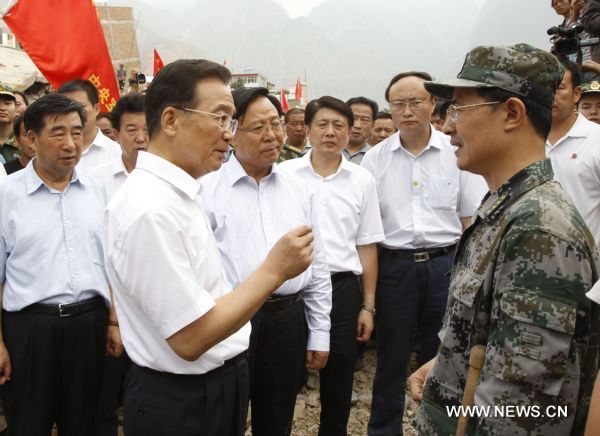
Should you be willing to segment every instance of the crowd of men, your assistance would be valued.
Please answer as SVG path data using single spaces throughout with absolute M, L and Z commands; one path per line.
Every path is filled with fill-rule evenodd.
M 600 82 L 583 83 L 580 65 L 522 43 L 508 47 L 480 46 L 470 51 L 456 80 L 436 81 L 425 71 L 397 73 L 382 91 L 390 112 L 380 112 L 376 102 L 361 96 L 345 101 L 326 95 L 284 113 L 278 100 L 264 88 L 229 89 L 230 73 L 224 66 L 205 60 L 178 60 L 161 69 L 147 93 L 124 94 L 110 114 L 100 114 L 96 87 L 78 78 L 29 104 L 27 97 L 0 84 L 0 150 L 6 174 L 0 183 L 0 281 L 1 285 L 0 382 L 8 435 L 49 435 L 55 425 L 60 435 L 117 435 L 117 400 L 124 377 L 124 430 L 127 435 L 243 435 L 250 401 L 252 433 L 256 435 L 290 436 L 296 398 L 308 368 L 320 371 L 320 436 L 347 435 L 354 373 L 361 346 L 376 332 L 377 360 L 368 435 L 402 435 L 407 376 L 412 397 L 422 404 L 414 424 L 421 435 L 450 435 L 463 424 L 467 434 L 561 435 L 583 434 L 587 418 L 600 415 L 600 389 L 592 395 L 600 345 L 600 291 L 590 290 L 599 278 L 600 196 Z M 507 417 L 497 411 L 461 419 L 448 408 L 463 405 L 501 407 L 536 406 L 541 413 Z M 409 359 L 416 349 L 419 368 L 409 375 Z M 545 413 L 557 405 L 566 408 L 565 416 Z M 484 350 L 476 363 L 474 350 Z

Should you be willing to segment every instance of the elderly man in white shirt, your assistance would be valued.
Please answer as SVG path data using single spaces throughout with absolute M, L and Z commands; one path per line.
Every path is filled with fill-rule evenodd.
M 122 151 L 121 156 L 94 169 L 89 173 L 98 179 L 104 184 L 109 202 L 135 167 L 139 151 L 147 151 L 149 141 L 144 110 L 145 95 L 135 93 L 123 96 L 117 103 L 111 113 L 116 135 Z M 131 363 L 127 353 L 123 353 L 119 358 L 107 356 L 105 360 L 104 376 L 99 395 L 98 413 L 95 432 L 96 436 L 113 436 L 117 434 L 118 427 L 117 414 L 117 398 L 122 381 Z
M 196 179 L 219 168 L 237 125 L 232 118 L 234 107 L 228 83 L 232 75 L 224 66 L 205 60 L 178 60 L 161 69 L 146 96 L 146 111 L 150 141 L 148 152 L 140 152 L 135 169 L 109 204 L 105 218 L 105 256 L 124 344 L 133 363 L 129 371 L 125 392 L 125 434 L 130 435 L 183 435 L 238 436 L 244 434 L 248 395 L 248 369 L 245 356 L 250 334 L 249 320 L 274 290 L 306 269 L 312 261 L 312 233 L 307 226 L 300 226 L 282 236 L 273 246 L 257 270 L 233 290 L 227 281 L 213 234 L 199 203 L 200 185 Z
M 305 184 L 295 176 L 283 173 L 273 166 L 278 157 L 283 141 L 283 128 L 279 119 L 278 111 L 265 87 L 233 90 L 236 111 L 235 118 L 241 123 L 233 140 L 234 154 L 221 170 L 202 178 L 204 204 L 224 263 L 228 279 L 234 286 L 243 281 L 264 259 L 273 243 L 288 230 L 302 224 L 311 224 L 315 233 L 314 262 L 305 273 L 283 284 L 266 302 L 253 318 L 249 353 L 253 435 L 290 435 L 296 396 L 303 380 L 305 359 L 308 367 L 319 369 L 326 364 L 329 348 L 331 297 L 331 281 L 324 250 L 316 226 L 316 208 Z
M 318 214 L 320 228 L 331 273 L 333 290 L 331 320 L 331 350 L 326 367 L 320 371 L 320 389 L 321 409 L 319 435 L 328 436 L 346 435 L 351 403 L 354 369 L 358 353 L 358 342 L 366 342 L 372 333 L 375 310 L 375 291 L 377 279 L 377 251 L 376 244 L 384 239 L 374 177 L 369 172 L 344 158 L 342 153 L 348 142 L 353 123 L 353 112 L 349 105 L 333 97 L 324 96 L 309 103 L 306 108 L 306 124 L 309 138 L 313 147 L 310 153 L 300 159 L 289 160 L 279 165 L 282 170 L 292 171 L 308 183 L 312 191 L 319 193 Z
M 378 282 L 376 294 L 378 358 L 369 428 L 369 435 L 402 434 L 402 423 L 407 365 L 410 357 L 417 326 L 421 348 L 417 359 L 421 364 L 427 362 L 436 354 L 439 343 L 438 333 L 445 310 L 448 292 L 450 271 L 455 247 L 463 228 L 467 225 L 487 190 L 487 186 L 482 178 L 458 169 L 454 152 L 448 137 L 432 127 L 430 123 L 436 100 L 425 90 L 424 82 L 432 79 L 429 74 L 422 72 L 408 72 L 396 75 L 389 84 L 385 94 L 391 108 L 393 121 L 399 131 L 367 152 L 361 165 L 372 173 L 376 182 L 385 236 L 380 249 Z
M 118 355 L 122 350 L 118 327 L 112 324 L 115 316 L 106 309 L 110 306 L 109 284 L 105 271 L 101 236 L 102 216 L 106 203 L 105 189 L 98 181 L 75 170 L 81 151 L 85 113 L 81 105 L 59 94 L 49 94 L 32 103 L 23 116 L 30 140 L 38 150 L 38 154 L 24 169 L 9 176 L 0 187 L 0 290 L 2 314 L 2 334 L 0 338 L 0 384 L 10 435 L 49 435 L 55 423 L 62 435 L 93 435 L 98 391 L 101 381 L 105 351 Z
M 97 89 L 90 81 L 82 79 L 74 79 L 63 84 L 59 87 L 58 92 L 82 104 L 87 114 L 87 122 L 85 126 L 83 140 L 83 146 L 81 158 L 78 164 L 78 169 L 87 173 L 96 167 L 111 161 L 120 156 L 121 152 L 119 145 L 114 141 L 104 135 L 96 125 L 96 118 L 99 112 L 99 98 Z
M 556 180 L 560 182 L 582 216 L 593 235 L 597 246 L 600 244 L 600 126 L 576 112 L 576 105 L 580 96 L 581 72 L 578 65 L 569 61 L 565 61 L 565 75 L 561 84 L 556 92 L 552 115 L 552 128 L 546 143 L 546 155 L 551 161 Z

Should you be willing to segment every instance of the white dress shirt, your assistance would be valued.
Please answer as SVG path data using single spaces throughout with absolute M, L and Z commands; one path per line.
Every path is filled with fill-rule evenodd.
M 600 126 L 588 120 L 583 115 L 579 114 L 574 124 L 567 134 L 552 146 L 548 141 L 546 145 L 546 154 L 551 160 L 555 178 L 563 187 L 570 197 L 583 218 L 595 239 L 596 245 L 600 244 Z
M 360 165 L 372 173 L 376 182 L 381 214 L 385 235 L 382 245 L 391 249 L 403 249 L 430 248 L 448 246 L 457 242 L 462 232 L 460 217 L 473 216 L 487 190 L 487 185 L 482 177 L 458 169 L 454 149 L 446 135 L 430 127 L 431 135 L 428 145 L 419 155 L 414 156 L 401 145 L 399 132 L 395 133 L 365 154 Z
M 180 168 L 157 156 L 146 152 L 139 152 L 136 167 L 107 207 L 104 228 L 105 255 L 123 342 L 132 361 L 139 365 L 160 371 L 179 374 L 202 374 L 221 366 L 227 360 L 246 350 L 249 344 L 250 324 L 246 323 L 240 330 L 213 347 L 192 363 L 179 357 L 167 343 L 167 339 L 207 313 L 215 304 L 215 300 L 232 291 L 226 279 L 220 257 L 208 222 L 199 204 L 200 184 Z
M 109 202 L 117 191 L 123 184 L 127 178 L 129 174 L 126 169 L 120 154 L 119 157 L 97 167 L 91 170 L 89 174 L 102 182 L 106 189 Z
M 80 301 L 100 295 L 109 303 L 108 278 L 105 271 L 102 243 L 102 217 L 106 202 L 106 193 L 100 182 L 75 170 L 68 186 L 61 192 L 47 186 L 37 174 L 33 165 L 35 158 L 22 170 L 11 174 L 0 186 L 0 281 L 4 286 L 2 300 L 3 310 L 18 311 L 34 303 L 56 304 Z
M 236 157 L 232 155 L 230 159 L 219 171 L 208 174 L 201 179 L 203 187 L 202 199 L 221 254 L 229 281 L 236 287 L 256 270 L 265 259 L 269 251 L 283 234 L 301 225 L 311 225 L 315 237 L 312 265 L 304 272 L 293 279 L 287 281 L 274 292 L 278 295 L 288 295 L 304 290 L 305 310 L 309 332 L 307 350 L 329 351 L 329 342 L 331 299 L 331 279 L 319 230 L 316 225 L 316 214 L 306 184 L 289 173 L 282 174 L 275 165 L 271 173 L 258 183 L 246 173 Z
M 77 168 L 81 171 L 88 173 L 93 169 L 108 162 L 112 162 L 115 158 L 120 157 L 122 152 L 119 144 L 102 134 L 99 128 L 97 128 L 97 134 L 91 145 L 87 149 L 83 151 L 80 160 L 77 165 Z
M 373 176 L 366 170 L 342 157 L 339 167 L 335 173 L 324 178 L 315 172 L 311 163 L 311 152 L 303 157 L 282 162 L 278 167 L 281 171 L 291 171 L 308 184 L 313 192 L 318 192 L 319 205 L 318 214 L 319 224 L 327 259 L 331 273 L 350 271 L 357 275 L 362 274 L 363 270 L 356 247 L 383 241 L 384 237 L 375 182 Z

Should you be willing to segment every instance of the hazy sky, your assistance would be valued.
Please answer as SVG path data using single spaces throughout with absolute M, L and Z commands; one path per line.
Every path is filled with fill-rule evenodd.
M 283 7 L 290 18 L 295 18 L 301 16 L 305 16 L 309 14 L 313 7 L 325 1 L 326 0 L 274 0 Z M 185 9 L 191 7 L 195 2 L 195 0 L 171 0 L 168 4 L 170 8 L 178 8 Z M 164 7 L 166 1 L 162 0 L 143 0 L 149 4 L 158 7 Z M 116 0 L 110 0 L 109 3 L 116 3 Z

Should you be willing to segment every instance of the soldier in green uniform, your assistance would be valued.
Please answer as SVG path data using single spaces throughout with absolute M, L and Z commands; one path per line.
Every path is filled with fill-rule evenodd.
M 292 159 L 303 157 L 311 147 L 308 143 L 307 138 L 307 134 L 305 129 L 304 114 L 304 109 L 300 108 L 292 108 L 286 112 L 284 117 L 286 133 L 286 140 L 278 159 L 277 163 Z
M 413 398 L 422 402 L 416 421 L 417 430 L 424 435 L 455 435 L 457 427 L 456 407 L 461 405 L 469 367 L 470 350 L 477 344 L 485 347 L 485 359 L 475 390 L 473 415 L 468 422 L 467 435 L 557 435 L 582 434 L 597 366 L 598 344 L 598 306 L 584 296 L 598 278 L 598 258 L 593 238 L 580 215 L 560 185 L 554 181 L 550 160 L 545 159 L 544 144 L 550 128 L 554 94 L 562 79 L 564 70 L 556 58 L 550 54 L 525 44 L 510 47 L 477 47 L 467 54 L 464 66 L 457 79 L 446 82 L 426 82 L 425 86 L 431 94 L 452 101 L 444 129 L 456 147 L 459 168 L 484 176 L 490 189 L 472 222 L 461 238 L 453 265 L 447 308 L 440 336 L 441 343 L 437 356 L 414 373 L 409 382 Z
M 7 163 L 12 161 L 18 158 L 20 154 L 20 150 L 16 144 L 13 129 L 13 122 L 16 116 L 16 99 L 12 88 L 7 85 L 0 83 L 0 155 L 1 157 L 0 162 Z

